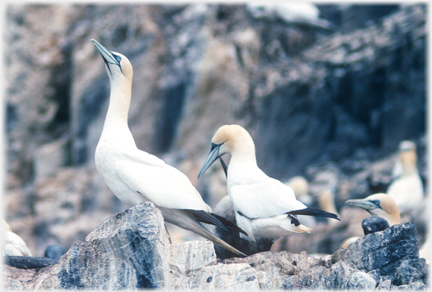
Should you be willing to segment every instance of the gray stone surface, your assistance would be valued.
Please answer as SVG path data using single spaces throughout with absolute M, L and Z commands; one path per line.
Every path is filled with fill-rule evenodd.
M 171 290 L 184 290 L 195 289 L 200 290 L 227 289 L 231 290 L 315 289 L 323 290 L 336 289 L 356 290 L 361 289 L 425 289 L 427 269 L 424 259 L 418 259 L 418 254 L 403 246 L 416 241 L 413 224 L 395 225 L 386 230 L 365 236 L 347 249 L 338 250 L 332 257 L 326 256 L 319 258 L 311 257 L 305 252 L 296 254 L 285 251 L 277 252 L 263 252 L 242 258 L 235 257 L 223 260 L 218 259 L 212 242 L 203 240 L 170 244 L 168 236 L 165 230 L 161 213 L 152 203 L 146 202 L 109 217 L 99 224 L 95 230 L 87 236 L 85 242 L 77 241 L 61 259 L 57 264 L 40 269 L 21 269 L 5 266 L 5 288 L 10 289 L 30 290 L 39 289 L 107 289 L 111 290 L 124 289 L 159 288 Z M 376 251 L 389 249 L 398 246 L 397 256 L 389 257 L 390 262 L 378 269 L 369 269 L 383 263 L 382 259 L 369 255 Z M 357 259 L 368 259 L 363 262 Z

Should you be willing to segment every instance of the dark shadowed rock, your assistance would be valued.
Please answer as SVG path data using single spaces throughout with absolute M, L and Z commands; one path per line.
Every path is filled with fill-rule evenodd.
M 42 268 L 56 264 L 59 261 L 54 259 L 43 257 L 37 257 L 17 256 L 5 256 L 5 264 L 19 269 L 33 269 Z
M 384 230 L 389 227 L 388 221 L 385 219 L 381 217 L 377 216 L 366 217 L 362 222 L 362 227 L 365 235 L 373 233 Z
M 61 246 L 57 244 L 52 244 L 54 245 L 50 245 L 45 249 L 44 256 L 45 257 L 56 260 L 57 262 L 61 257 L 62 255 L 66 253 L 66 250 Z

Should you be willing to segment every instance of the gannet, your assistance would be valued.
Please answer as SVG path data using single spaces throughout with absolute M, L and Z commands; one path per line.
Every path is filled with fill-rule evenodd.
M 416 164 L 417 160 L 416 147 L 414 143 L 410 141 L 401 141 L 399 148 L 400 152 L 399 161 L 395 166 L 392 174 L 397 176 L 387 189 L 387 194 L 392 197 L 395 201 L 401 214 L 410 214 L 421 206 L 424 197 L 423 184 L 417 170 Z
M 167 164 L 162 160 L 153 155 L 138 149 L 128 126 L 127 120 L 131 97 L 133 70 L 130 61 L 122 54 L 108 50 L 96 41 L 92 40 L 104 62 L 111 86 L 109 105 L 101 136 L 96 149 L 95 160 L 97 170 L 103 178 L 112 192 L 122 201 L 131 206 L 147 201 L 152 201 L 161 211 L 165 221 L 194 232 L 237 254 L 245 255 L 217 237 L 199 222 L 211 224 L 224 228 L 233 232 L 244 232 L 235 225 L 212 213 L 211 209 L 205 202 L 187 177 L 177 169 Z
M 345 201 L 347 205 L 358 207 L 363 209 L 367 211 L 371 214 L 384 218 L 388 221 L 389 226 L 396 224 L 400 224 L 400 214 L 397 206 L 395 200 L 388 195 L 384 193 L 379 193 L 368 196 L 364 199 L 358 199 Z
M 219 158 L 229 152 L 231 156 L 227 171 L 227 184 L 228 194 L 233 202 L 236 218 L 236 222 L 239 227 L 246 231 L 248 240 L 255 241 L 255 236 L 274 239 L 295 232 L 300 233 L 305 232 L 309 233 L 311 229 L 301 224 L 295 215 L 323 216 L 338 219 L 337 215 L 331 214 L 318 209 L 309 208 L 297 200 L 292 189 L 278 180 L 269 177 L 258 167 L 256 162 L 254 142 L 248 132 L 239 125 L 225 125 L 218 129 L 211 141 L 211 150 L 199 173 L 198 178 Z
M 31 252 L 22 238 L 12 231 L 9 225 L 3 220 L 4 237 L 2 247 L 2 255 L 5 256 L 32 256 Z

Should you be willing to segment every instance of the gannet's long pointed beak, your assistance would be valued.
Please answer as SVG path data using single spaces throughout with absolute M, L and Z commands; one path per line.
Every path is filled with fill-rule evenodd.
M 364 209 L 364 210 L 369 211 L 379 208 L 381 208 L 380 206 L 380 202 L 381 201 L 377 200 L 357 199 L 355 200 L 349 200 L 344 204 L 348 205 Z
M 217 145 L 217 144 L 212 143 L 210 152 L 207 157 L 204 163 L 199 172 L 198 177 L 199 179 L 201 175 L 203 175 L 206 170 L 220 157 L 219 155 L 219 151 L 220 147 L 222 144 Z
M 109 67 L 108 64 L 111 64 L 116 65 L 120 67 L 120 60 L 118 60 L 114 54 L 99 43 L 96 40 L 92 39 L 91 40 L 96 47 L 98 51 L 102 57 L 107 66 Z

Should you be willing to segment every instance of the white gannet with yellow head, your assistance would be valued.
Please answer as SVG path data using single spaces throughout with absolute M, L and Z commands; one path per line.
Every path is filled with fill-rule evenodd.
M 233 232 L 244 232 L 235 225 L 212 213 L 211 209 L 205 202 L 187 177 L 181 172 L 155 156 L 138 149 L 128 126 L 128 114 L 131 98 L 131 94 L 133 71 L 130 61 L 122 54 L 108 50 L 96 41 L 92 40 L 105 63 L 105 67 L 109 77 L 111 86 L 109 105 L 101 136 L 96 149 L 95 160 L 97 170 L 104 179 L 111 191 L 122 201 L 131 206 L 147 201 L 152 201 L 161 211 L 165 221 L 194 232 L 212 241 L 237 254 L 245 255 L 217 237 L 200 223 L 212 224 Z
M 424 196 L 423 184 L 418 172 L 416 165 L 417 161 L 416 146 L 412 141 L 405 140 L 400 143 L 399 148 L 400 153 L 399 160 L 396 164 L 393 170 L 393 175 L 397 176 L 387 189 L 387 194 L 392 197 L 395 201 L 401 214 L 410 214 L 421 207 Z
M 301 224 L 295 215 L 323 216 L 338 219 L 337 215 L 325 212 L 321 210 L 308 207 L 296 199 L 292 189 L 278 180 L 268 177 L 257 165 L 255 154 L 255 147 L 252 138 L 244 128 L 238 125 L 225 125 L 218 129 L 211 141 L 211 150 L 199 173 L 198 178 L 219 158 L 226 153 L 230 153 L 231 157 L 227 171 L 227 183 L 228 193 L 233 203 L 237 225 L 247 232 L 249 241 L 255 241 L 255 236 L 276 239 L 292 233 L 310 232 L 310 228 Z

